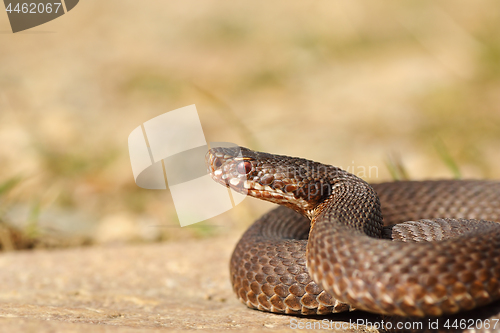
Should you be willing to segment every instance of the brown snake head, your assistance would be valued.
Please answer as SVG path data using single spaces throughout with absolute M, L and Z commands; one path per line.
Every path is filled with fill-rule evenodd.
M 237 147 L 225 148 L 219 147 L 210 149 L 206 156 L 206 160 L 211 177 L 217 182 L 231 188 L 237 192 L 289 207 L 308 217 L 312 218 L 319 203 L 332 193 L 332 187 L 342 179 L 355 177 L 338 168 L 304 159 L 253 151 L 243 147 Z

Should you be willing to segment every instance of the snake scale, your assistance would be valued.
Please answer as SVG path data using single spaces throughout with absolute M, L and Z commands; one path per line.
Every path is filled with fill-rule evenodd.
M 280 206 L 261 217 L 244 234 L 234 250 L 230 265 L 231 279 L 235 293 L 247 306 L 265 311 L 290 314 L 326 314 L 358 309 L 385 315 L 420 317 L 448 315 L 486 305 L 500 298 L 500 224 L 492 221 L 500 221 L 500 182 L 472 180 L 412 181 L 371 184 L 339 168 L 303 159 L 258 152 L 241 147 L 211 148 L 206 157 L 209 172 L 214 180 L 241 193 L 276 203 Z

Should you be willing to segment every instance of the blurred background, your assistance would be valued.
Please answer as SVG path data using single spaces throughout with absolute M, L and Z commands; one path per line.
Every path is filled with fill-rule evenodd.
M 363 2 L 359 1 L 271 2 L 170 1 L 90 0 L 81 1 L 71 12 L 51 22 L 17 34 L 11 32 L 6 13 L 0 14 L 0 249 L 5 250 L 139 242 L 171 241 L 238 233 L 273 205 L 249 198 L 234 209 L 208 221 L 180 229 L 170 191 L 143 190 L 135 185 L 128 156 L 127 137 L 134 128 L 157 115 L 191 104 L 196 104 L 207 141 L 225 141 L 264 151 L 307 158 L 345 168 L 374 183 L 396 179 L 461 178 L 500 178 L 500 8 L 494 0 L 448 1 Z

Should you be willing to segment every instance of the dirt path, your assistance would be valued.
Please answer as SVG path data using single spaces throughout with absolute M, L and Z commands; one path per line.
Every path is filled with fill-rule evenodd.
M 248 309 L 235 299 L 229 283 L 227 263 L 237 236 L 189 241 L 185 242 L 126 246 L 81 248 L 51 251 L 13 252 L 0 254 L 0 325 L 7 332 L 49 332 L 60 331 L 83 332 L 126 332 L 167 331 L 193 329 L 249 331 L 267 329 L 277 332 L 289 329 L 291 324 L 300 327 L 314 324 L 319 325 L 321 319 L 310 319 L 264 313 Z M 363 316 L 355 312 L 338 318 L 355 321 Z

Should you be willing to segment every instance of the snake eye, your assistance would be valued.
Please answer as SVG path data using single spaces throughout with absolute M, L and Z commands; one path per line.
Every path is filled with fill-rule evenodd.
M 252 166 L 251 162 L 247 161 L 242 161 L 237 165 L 237 169 L 238 173 L 243 174 L 248 174 L 252 170 Z
M 213 164 L 217 170 L 222 164 L 222 163 L 220 159 L 216 158 L 214 162 L 213 163 Z

